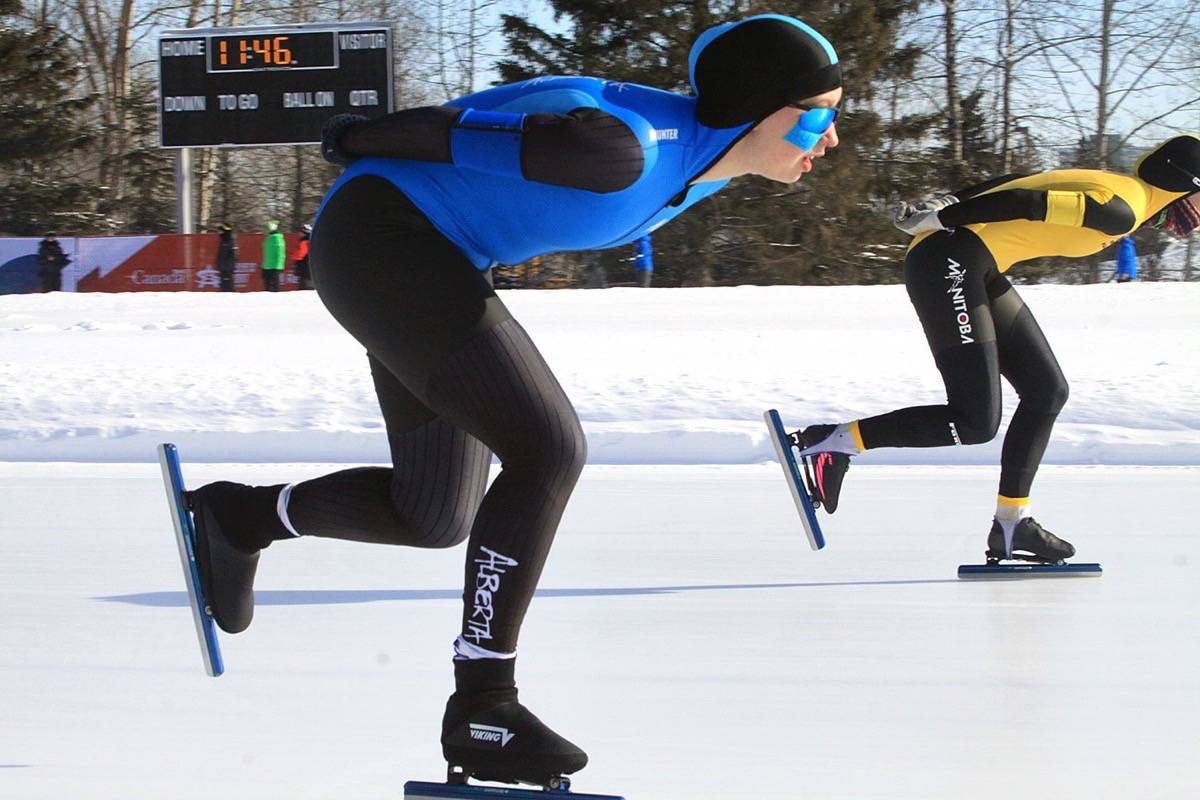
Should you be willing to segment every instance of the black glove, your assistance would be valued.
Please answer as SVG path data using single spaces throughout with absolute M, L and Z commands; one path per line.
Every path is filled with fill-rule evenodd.
M 347 166 L 355 160 L 356 156 L 346 152 L 340 148 L 339 143 L 340 138 L 349 128 L 362 122 L 367 122 L 368 118 L 361 115 L 349 114 L 341 114 L 329 118 L 325 123 L 322 130 L 321 152 L 324 159 L 328 162 L 342 166 Z

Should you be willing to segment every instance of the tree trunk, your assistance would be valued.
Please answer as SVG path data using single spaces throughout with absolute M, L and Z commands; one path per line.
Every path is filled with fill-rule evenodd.
M 230 152 L 228 148 L 220 148 L 218 152 L 215 182 L 219 184 L 221 195 L 220 222 L 232 225 L 237 227 L 232 217 L 233 212 L 232 203 L 234 178 L 232 168 L 232 161 Z M 213 27 L 228 26 L 236 26 L 239 21 L 241 6 L 241 0 L 232 0 L 224 20 L 222 20 L 222 5 L 221 0 L 213 0 Z
M 215 175 L 214 168 L 216 160 L 213 148 L 197 148 L 196 173 L 198 179 L 196 217 L 199 231 L 213 228 L 212 219 Z M 199 25 L 201 8 L 204 0 L 190 0 L 185 28 L 192 28 Z
M 129 149 L 130 137 L 129 101 L 132 78 L 131 54 L 132 50 L 132 28 L 134 5 L 133 0 L 123 0 L 121 7 L 117 26 L 112 79 L 112 100 L 115 111 L 116 130 L 113 143 L 116 168 L 111 186 L 114 197 L 122 197 L 124 193 L 124 158 Z
M 944 9 L 944 18 L 946 81 L 947 103 L 946 109 L 947 121 L 947 138 L 953 179 L 956 183 L 962 177 L 960 174 L 964 160 L 962 118 L 958 82 L 956 50 L 956 8 L 957 0 L 943 0 Z
M 1013 156 L 1012 132 L 1014 127 L 1011 108 L 1011 97 L 1014 66 L 1014 0 L 1005 0 L 1005 18 L 1001 52 L 1002 76 L 1000 135 L 1000 174 L 1008 174 L 1012 172 Z
M 1110 74 L 1111 34 L 1112 17 L 1115 0 L 1102 0 L 1102 12 L 1100 36 L 1100 62 L 1097 86 L 1097 118 L 1095 138 L 1095 166 L 1100 169 L 1107 169 L 1108 161 L 1107 123 L 1109 114 L 1108 97 Z M 1098 283 L 1102 280 L 1099 254 L 1090 257 L 1089 263 L 1090 283 Z
M 294 154 L 294 181 L 292 201 L 291 230 L 299 230 L 300 226 L 306 222 L 306 216 L 304 207 L 305 195 L 304 186 L 305 182 L 304 157 L 305 146 L 297 146 L 293 148 Z
M 1111 34 L 1112 16 L 1116 0 L 1102 0 L 1102 14 L 1100 36 L 1100 65 L 1097 86 L 1098 96 L 1095 146 L 1096 166 L 1102 170 L 1108 166 L 1108 153 L 1106 133 L 1109 113 L 1108 104 L 1108 96 L 1110 76 Z

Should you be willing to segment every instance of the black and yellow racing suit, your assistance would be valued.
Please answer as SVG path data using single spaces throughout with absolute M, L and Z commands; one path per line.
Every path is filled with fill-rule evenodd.
M 1067 169 L 1022 176 L 1007 176 L 955 193 L 960 202 L 942 209 L 937 216 L 946 229 L 914 237 L 905 261 L 905 283 L 946 386 L 946 405 L 910 407 L 857 421 L 859 447 L 926 447 L 982 443 L 995 437 L 1001 418 L 1000 375 L 1005 376 L 1021 398 L 1003 442 L 1000 496 L 1018 501 L 1027 497 L 1055 420 L 1068 397 L 1068 384 L 1037 322 L 1003 273 L 1018 262 L 1045 256 L 1081 257 L 1097 253 L 1132 231 L 1184 193 L 1164 191 L 1136 177 L 1096 170 Z

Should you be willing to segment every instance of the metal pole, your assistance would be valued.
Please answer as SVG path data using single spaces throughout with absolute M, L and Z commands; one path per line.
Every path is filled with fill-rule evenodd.
M 194 221 L 192 175 L 192 148 L 180 148 L 178 152 L 176 166 L 177 216 L 178 232 L 186 234 L 194 233 Z

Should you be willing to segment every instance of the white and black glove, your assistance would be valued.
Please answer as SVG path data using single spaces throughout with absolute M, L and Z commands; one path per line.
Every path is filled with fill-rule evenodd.
M 897 208 L 893 215 L 893 223 L 901 231 L 914 236 L 921 233 L 941 230 L 945 229 L 938 216 L 939 211 L 948 206 L 958 202 L 958 198 L 949 194 L 925 199 L 913 205 L 902 201 Z
M 923 199 L 915 204 L 914 208 L 918 211 L 938 211 L 960 201 L 954 194 L 944 194 L 946 195 L 931 196 Z

